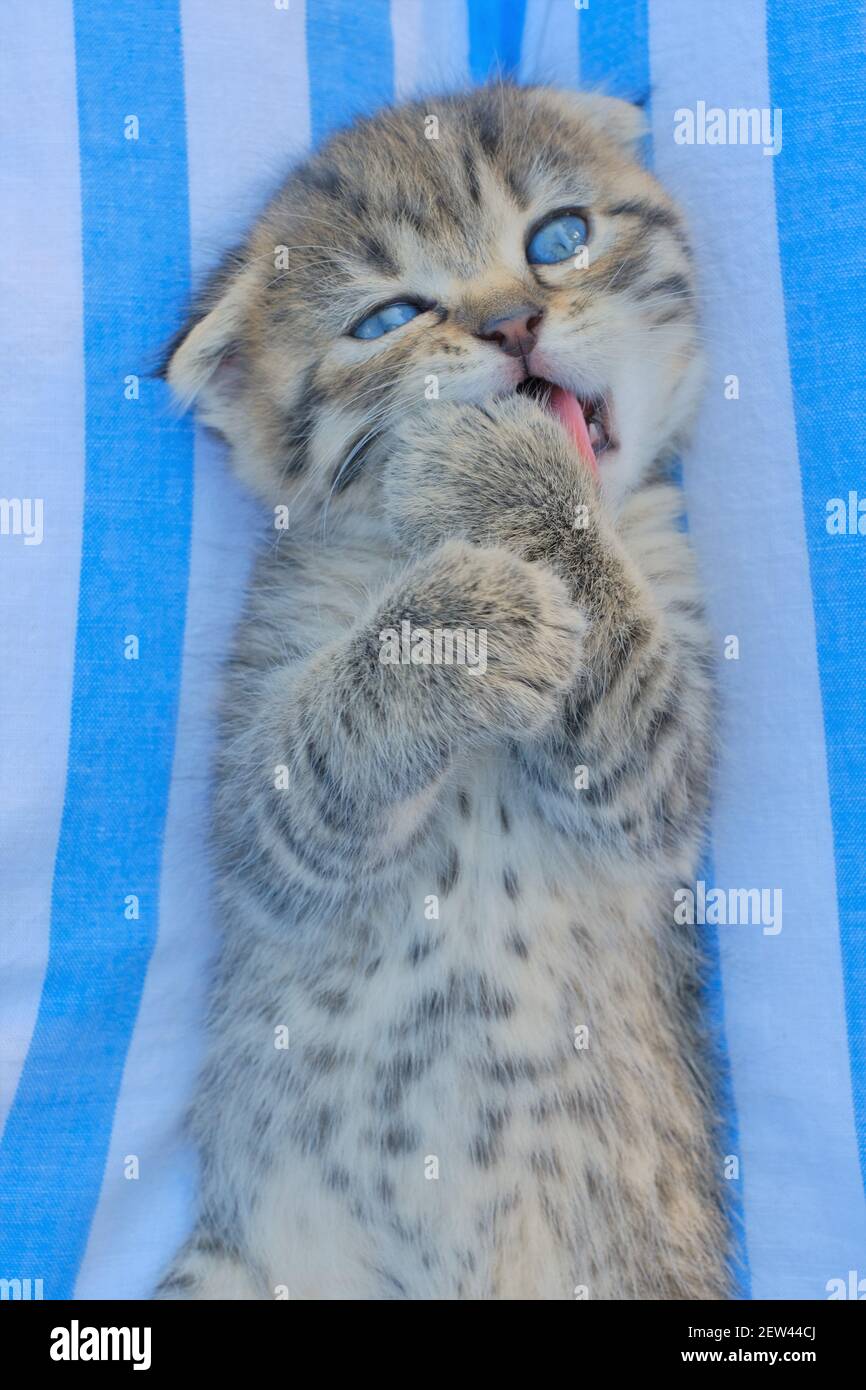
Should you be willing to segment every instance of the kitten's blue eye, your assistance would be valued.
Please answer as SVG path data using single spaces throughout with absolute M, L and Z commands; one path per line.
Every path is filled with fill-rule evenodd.
M 389 304 L 366 317 L 352 330 L 352 336 L 361 339 L 375 339 L 401 326 L 422 312 L 421 306 L 402 301 Z
M 586 220 L 575 212 L 556 216 L 540 227 L 533 235 L 528 244 L 526 253 L 529 263 L 547 265 L 559 263 L 574 255 L 578 248 L 587 241 L 588 227 Z

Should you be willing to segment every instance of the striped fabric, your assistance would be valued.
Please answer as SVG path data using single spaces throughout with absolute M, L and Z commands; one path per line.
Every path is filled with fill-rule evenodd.
M 3 966 L 0 981 L 0 1279 L 41 1280 L 45 1298 L 144 1296 L 190 1222 L 196 1170 L 180 1126 L 201 1054 L 205 981 L 216 934 L 204 833 L 219 669 L 249 570 L 253 504 L 231 481 L 221 447 L 172 415 L 163 385 L 146 375 L 189 294 L 297 154 L 355 113 L 400 96 L 514 71 L 524 79 L 590 85 L 646 102 L 652 129 L 646 156 L 689 212 L 699 250 L 709 368 L 707 398 L 682 479 L 718 647 L 725 741 L 705 876 L 710 887 L 781 893 L 782 919 L 707 928 L 718 966 L 708 1002 L 729 1064 L 725 1149 L 739 1223 L 737 1275 L 741 1297 L 817 1299 L 866 1277 L 866 536 L 864 445 L 864 263 L 860 211 L 865 138 L 863 16 L 854 0 L 588 0 L 194 0 L 7 0 L 0 13 L 4 97 L 0 529 L 0 878 Z M 773 112 L 782 149 L 700 140 L 702 111 Z M 695 143 L 678 141 L 685 110 L 695 114 Z

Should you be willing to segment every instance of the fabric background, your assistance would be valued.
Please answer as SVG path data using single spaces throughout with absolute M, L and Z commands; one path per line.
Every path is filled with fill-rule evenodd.
M 204 997 L 215 932 L 205 834 L 218 674 L 250 564 L 253 505 L 229 477 L 222 448 L 171 412 L 163 385 L 145 376 L 191 292 L 296 157 L 334 126 L 383 101 L 505 72 L 647 100 L 653 130 L 646 156 L 687 210 L 698 250 L 709 361 L 708 392 L 693 447 L 683 461 L 683 486 L 719 649 L 724 738 L 706 879 L 725 888 L 781 888 L 784 926 L 776 936 L 749 925 L 718 927 L 710 1005 L 729 1064 L 726 1150 L 739 1161 L 733 1188 L 741 1220 L 737 1273 L 741 1297 L 825 1299 L 829 1279 L 866 1278 L 866 854 L 866 590 L 863 536 L 828 534 L 827 501 L 866 491 L 864 463 L 863 12 L 854 0 L 593 0 L 580 12 L 572 0 L 98 0 L 7 0 L 0 13 L 3 114 L 0 382 L 0 495 L 44 503 L 43 543 L 30 545 L 8 524 L 0 536 L 0 881 L 3 965 L 0 989 L 0 1278 L 42 1278 L 45 1298 L 144 1296 L 191 1221 L 196 1168 L 180 1124 L 201 1056 Z M 673 112 L 697 105 L 781 109 L 783 149 L 770 158 L 756 145 L 677 145 Z M 739 660 L 720 659 L 728 637 L 739 638 Z M 739 377 L 739 400 L 725 399 L 724 381 Z M 123 655 L 128 636 L 139 638 L 138 661 Z

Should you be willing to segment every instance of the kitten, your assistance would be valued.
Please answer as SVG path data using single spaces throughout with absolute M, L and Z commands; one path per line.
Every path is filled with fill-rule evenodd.
M 503 85 L 385 111 L 337 135 L 292 174 L 175 341 L 164 372 L 176 393 L 231 443 L 236 470 L 289 525 L 265 543 L 228 671 L 216 823 L 224 945 L 212 1002 L 210 1052 L 193 1115 L 203 1168 L 199 1223 L 159 1287 L 158 1297 L 205 1299 L 701 1299 L 727 1296 L 726 1239 L 696 998 L 700 957 L 690 933 L 673 923 L 674 890 L 694 877 L 705 818 L 712 721 L 710 661 L 691 555 L 661 463 L 679 446 L 697 401 L 700 371 L 690 251 L 677 209 L 633 157 L 644 128 L 640 111 L 612 98 Z M 484 635 L 485 662 L 402 659 L 424 633 Z

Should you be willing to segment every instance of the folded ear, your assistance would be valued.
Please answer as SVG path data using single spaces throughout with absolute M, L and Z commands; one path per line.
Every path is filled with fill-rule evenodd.
M 205 421 L 219 429 L 226 411 L 236 402 L 243 377 L 253 292 L 253 271 L 242 252 L 232 252 L 209 280 L 185 324 L 168 345 L 159 373 L 168 383 L 184 409 L 196 402 Z
M 645 114 L 640 107 L 628 101 L 598 93 L 582 93 L 562 91 L 560 95 L 568 103 L 571 113 L 588 122 L 601 134 L 606 136 L 631 155 L 641 140 L 648 132 L 649 124 Z
M 596 93 L 587 93 L 580 98 L 582 109 L 596 127 L 631 152 L 648 132 L 649 123 L 644 112 L 640 107 L 624 100 Z

